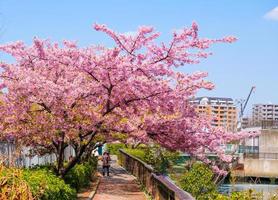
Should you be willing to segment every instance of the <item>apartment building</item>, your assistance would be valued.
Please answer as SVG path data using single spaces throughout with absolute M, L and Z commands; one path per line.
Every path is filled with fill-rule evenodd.
M 208 97 L 200 97 L 193 99 L 191 102 L 196 105 L 197 112 L 205 114 L 212 119 L 212 125 L 218 127 L 223 127 L 228 131 L 230 131 L 235 132 L 237 128 L 237 112 L 236 107 L 232 98 L 209 97 Z
M 252 127 L 253 126 L 252 121 L 252 117 L 243 117 L 241 123 L 241 128 L 244 129 L 250 127 Z
M 263 120 L 264 121 L 278 121 L 278 104 L 254 104 L 252 110 L 252 119 L 253 125 L 257 126 L 261 126 Z

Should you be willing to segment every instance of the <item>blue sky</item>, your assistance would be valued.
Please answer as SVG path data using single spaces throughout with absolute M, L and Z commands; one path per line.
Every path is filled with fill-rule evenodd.
M 77 1 L 63 0 L 57 1 L 51 0 L 45 1 L 27 0 L 23 1 L 7 0 L 0 0 L 0 44 L 20 40 L 30 43 L 34 36 L 60 41 L 64 39 L 77 40 L 83 46 L 94 44 L 104 44 L 110 46 L 114 43 L 104 35 L 93 30 L 91 25 L 95 22 L 104 23 L 120 32 L 134 31 L 139 25 L 152 25 L 162 34 L 162 40 L 168 40 L 172 30 L 190 25 L 193 20 L 199 23 L 200 35 L 204 37 L 217 38 L 227 35 L 233 35 L 239 38 L 239 41 L 231 45 L 221 44 L 215 46 L 210 50 L 215 54 L 198 65 L 189 65 L 179 69 L 180 71 L 189 72 L 200 70 L 209 72 L 209 79 L 216 84 L 216 89 L 212 91 L 201 91 L 199 95 L 230 97 L 237 99 L 246 97 L 252 85 L 256 85 L 256 91 L 251 97 L 249 106 L 254 103 L 278 103 L 278 16 L 278 0 L 272 0 L 177 0 L 141 0 L 135 1 L 127 0 Z M 3 54 L 0 59 L 5 59 Z

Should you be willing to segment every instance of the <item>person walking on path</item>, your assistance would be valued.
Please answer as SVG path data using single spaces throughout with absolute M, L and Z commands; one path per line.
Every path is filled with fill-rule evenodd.
M 102 157 L 103 174 L 103 176 L 105 176 L 105 172 L 107 172 L 107 176 L 109 176 L 109 172 L 110 164 L 111 159 L 109 153 L 106 151 L 105 151 Z
M 108 178 L 106 177 L 101 176 L 100 179 L 99 186 L 98 186 L 94 197 L 93 200 L 147 200 L 147 199 L 143 191 L 142 192 L 140 186 L 136 180 L 136 178 L 128 173 L 125 169 L 120 166 L 117 161 L 117 156 L 111 155 L 110 154 L 111 159 L 110 164 L 110 173 L 113 172 L 113 176 Z M 99 166 L 98 170 L 102 173 L 102 162 L 100 159 Z

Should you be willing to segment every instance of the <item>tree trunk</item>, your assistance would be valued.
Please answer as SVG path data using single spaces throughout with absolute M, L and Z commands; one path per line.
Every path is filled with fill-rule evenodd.
M 62 177 L 60 178 L 64 178 L 67 173 L 80 161 L 82 156 L 84 153 L 86 149 L 87 145 L 83 145 L 83 147 L 82 145 L 79 151 L 73 159 L 69 161 L 68 165 L 64 168 L 63 169 L 59 175 Z
M 65 176 L 70 170 L 71 169 L 79 162 L 86 151 L 87 150 L 89 150 L 90 146 L 92 143 L 94 137 L 96 136 L 97 132 L 98 131 L 94 131 L 90 136 L 90 137 L 87 142 L 86 144 L 81 144 L 83 143 L 81 139 L 80 144 L 80 148 L 77 150 L 76 155 L 71 161 L 69 161 L 68 165 L 62 170 L 61 174 L 60 174 L 63 179 Z

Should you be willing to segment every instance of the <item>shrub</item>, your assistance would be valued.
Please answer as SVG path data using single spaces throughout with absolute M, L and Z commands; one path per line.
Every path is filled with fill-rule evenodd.
M 262 193 L 251 190 L 232 192 L 229 196 L 227 195 L 222 194 L 218 193 L 216 184 L 213 182 L 214 175 L 212 171 L 209 167 L 202 163 L 198 162 L 197 162 L 192 165 L 192 167 L 181 176 L 179 177 L 175 177 L 175 178 L 182 189 L 190 193 L 198 200 L 208 200 L 212 199 L 219 200 L 251 200 L 255 199 L 258 200 L 262 200 L 263 198 Z
M 232 192 L 230 196 L 223 195 L 219 193 L 215 199 L 216 200 L 255 200 L 263 200 L 264 198 L 262 193 L 254 191 L 254 190 L 249 189 L 249 190 L 237 192 Z M 275 200 L 277 199 L 275 195 L 274 195 L 270 197 L 269 200 Z
M 134 156 L 135 157 L 136 157 L 145 162 L 145 151 L 142 149 L 124 149 L 125 152 L 129 154 Z
M 150 165 L 154 168 L 155 172 L 164 174 L 167 173 L 169 168 L 178 161 L 180 155 L 179 152 L 175 152 L 169 151 L 157 145 L 155 145 L 151 147 L 146 146 L 135 149 L 124 149 L 127 153 L 132 155 L 136 157 Z
M 217 188 L 213 181 L 214 174 L 213 173 L 208 167 L 201 163 L 195 162 L 192 166 L 190 170 L 188 171 L 178 179 L 178 182 L 182 189 L 192 194 L 197 200 L 210 199 L 216 199 L 217 195 L 218 195 L 217 190 Z
M 179 152 L 171 151 L 165 149 L 158 145 L 153 145 L 155 146 L 145 148 L 144 147 L 145 151 L 144 161 L 149 164 L 153 166 L 154 170 L 158 173 L 167 174 L 169 169 L 170 168 L 176 163 L 179 158 L 180 155 Z
M 122 143 L 112 143 L 110 144 L 106 144 L 106 148 L 109 152 L 111 155 L 119 155 L 119 149 L 122 149 L 126 148 L 126 145 Z
M 52 171 L 45 169 L 27 169 L 23 171 L 23 179 L 27 182 L 31 189 L 31 191 L 35 199 L 48 200 L 54 200 L 58 199 L 69 200 L 76 199 L 76 193 L 75 189 L 70 188 L 70 186 L 66 184 L 63 180 L 58 177 L 54 175 Z
M 54 175 L 53 172 L 46 169 L 29 169 L 7 168 L 1 165 L 0 166 L 0 199 L 19 200 L 30 200 L 34 199 L 47 200 L 56 200 L 60 199 L 67 200 L 71 200 L 76 199 L 76 194 L 75 190 L 70 188 L 70 186 L 66 184 L 63 180 Z
M 89 158 L 86 162 L 92 166 L 94 171 L 95 170 L 97 169 L 98 161 L 98 157 L 94 156 L 93 156 Z
M 24 200 L 28 199 L 30 200 L 34 199 L 32 195 L 30 187 L 27 182 L 23 179 L 22 178 L 22 170 L 14 168 L 7 168 L 4 166 L 0 164 L 0 199 L 19 200 Z
M 73 167 L 67 174 L 64 179 L 66 183 L 77 190 L 77 191 L 81 189 L 80 188 L 88 186 L 90 182 L 92 174 L 96 170 L 97 164 L 97 158 L 95 157 L 91 158 L 88 161 L 81 164 L 78 164 Z

